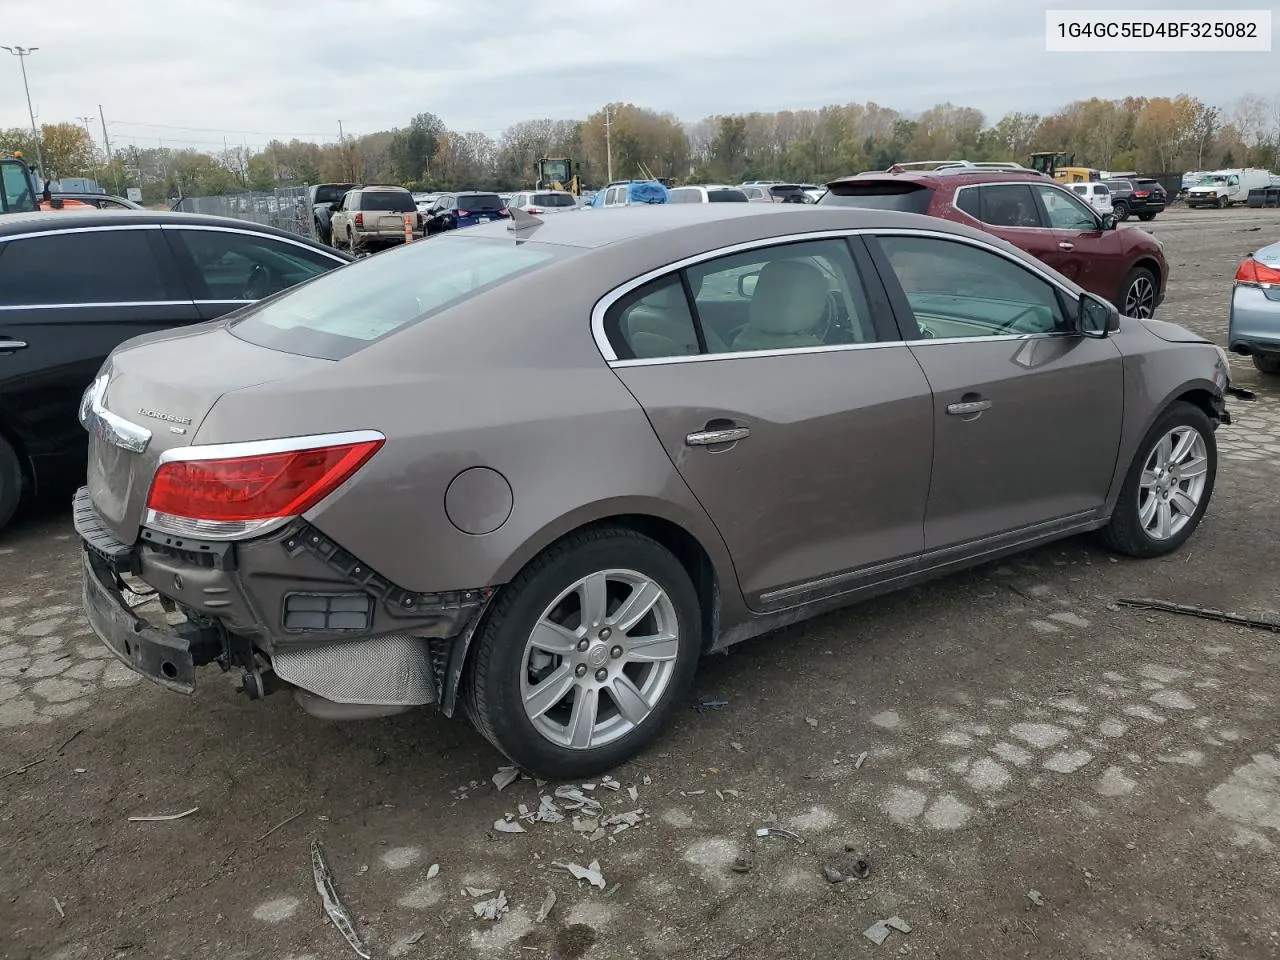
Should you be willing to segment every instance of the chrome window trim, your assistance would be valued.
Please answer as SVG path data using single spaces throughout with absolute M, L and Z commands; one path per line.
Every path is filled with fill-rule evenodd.
M 386 440 L 385 434 L 377 430 L 365 429 L 339 432 L 216 444 L 191 445 L 171 448 L 161 453 L 157 465 L 169 463 L 214 460 L 295 452 L 308 449 Z
M 194 302 L 190 300 L 155 300 L 151 301 L 125 301 L 82 303 L 7 305 L 0 305 L 0 311 L 66 309 L 107 308 L 117 307 L 126 308 L 165 306 L 189 306 Z
M 160 224 L 160 229 L 173 231 L 186 230 L 194 230 L 208 232 L 222 232 L 267 239 L 297 247 L 325 257 L 339 264 L 345 265 L 350 262 L 327 251 L 289 237 L 283 237 L 258 231 L 243 229 L 230 226 L 176 223 L 174 224 Z
M 1007 341 L 1069 336 L 1060 332 L 979 337 L 876 341 L 872 343 L 838 344 L 801 348 L 700 354 L 661 358 L 619 359 L 604 330 L 604 316 L 616 302 L 643 285 L 667 275 L 706 261 L 764 247 L 816 240 L 850 238 L 856 236 L 908 236 L 960 242 L 1002 257 L 1047 282 L 1074 300 L 1079 300 L 1080 294 L 1050 274 L 1037 263 L 1030 263 L 981 239 L 938 230 L 911 228 L 874 228 L 864 227 L 816 231 L 765 238 L 729 245 L 700 253 L 647 272 L 616 287 L 597 301 L 591 312 L 591 326 L 593 338 L 607 364 L 613 369 L 644 366 L 871 349 L 907 345 L 984 341 Z
M 328 251 L 292 238 L 238 227 L 219 225 L 179 223 L 159 223 L 143 224 L 123 223 L 114 224 L 72 227 L 64 227 L 0 236 L 0 243 L 36 237 L 128 230 L 179 230 L 183 229 L 231 233 L 274 240 L 319 254 L 344 265 L 350 262 Z

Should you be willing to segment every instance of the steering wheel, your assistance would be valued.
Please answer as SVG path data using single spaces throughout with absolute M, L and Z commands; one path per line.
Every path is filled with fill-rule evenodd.
M 271 293 L 271 278 L 267 269 L 261 264 L 254 264 L 244 283 L 239 300 L 260 300 Z

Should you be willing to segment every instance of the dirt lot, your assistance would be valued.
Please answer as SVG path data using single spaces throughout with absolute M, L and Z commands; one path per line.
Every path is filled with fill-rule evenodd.
M 310 871 L 310 840 L 323 840 L 341 894 L 378 958 L 783 958 L 887 956 L 1228 960 L 1280 956 L 1280 646 L 1275 634 L 1117 606 L 1119 597 L 1154 597 L 1276 617 L 1280 534 L 1280 389 L 1237 360 L 1234 375 L 1259 397 L 1234 406 L 1235 425 L 1222 431 L 1220 484 L 1204 525 L 1185 550 L 1161 562 L 1122 562 L 1079 539 L 847 611 L 746 645 L 704 664 L 695 695 L 728 705 L 687 712 L 650 753 L 615 773 L 622 789 L 595 788 L 608 814 L 644 808 L 641 825 L 593 842 L 566 822 L 528 824 L 525 834 L 493 833 L 494 821 L 552 791 L 522 779 L 500 792 L 489 782 L 501 759 L 466 726 L 426 711 L 355 725 L 327 725 L 304 716 L 286 695 L 250 704 L 215 670 L 190 700 L 140 682 L 98 649 L 79 617 L 75 543 L 67 509 L 39 509 L 0 539 L 0 953 L 8 958 L 339 958 L 355 956 L 322 914 Z M 1166 241 L 1174 279 L 1161 315 L 1224 341 L 1230 279 L 1241 256 L 1280 235 L 1280 211 L 1170 212 L 1150 225 Z M 498 922 L 475 920 L 466 886 L 504 890 L 511 911 Z M 579 883 L 552 862 L 600 863 L 606 890 Z M 873 922 L 897 915 L 911 928 L 875 946 L 862 934 Z M 870 877 L 830 884 L 823 867 L 848 871 L 860 855 L 870 860 Z M 804 843 L 754 835 L 770 823 L 795 830 Z M 183 812 L 199 811 L 175 822 L 128 822 L 129 816 Z M 548 889 L 559 897 L 548 920 L 534 922 Z

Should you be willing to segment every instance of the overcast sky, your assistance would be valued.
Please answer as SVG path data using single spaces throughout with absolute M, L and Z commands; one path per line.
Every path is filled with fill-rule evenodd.
M 1012 0 L 646 0 L 134 0 L 107 8 L 85 0 L 60 0 L 47 4 L 24 4 L 26 17 L 6 16 L 0 43 L 41 48 L 26 60 L 38 122 L 95 117 L 102 103 L 113 143 L 188 145 L 213 150 L 227 142 L 260 145 L 272 138 L 336 139 L 339 119 L 349 135 L 402 126 L 417 111 L 436 112 L 450 128 L 498 134 L 512 122 L 535 117 L 581 118 L 609 101 L 628 101 L 695 120 L 709 114 L 818 107 L 824 104 L 871 100 L 904 111 L 919 111 L 944 100 L 984 110 L 990 123 L 1009 110 L 1048 112 L 1075 98 L 1187 93 L 1226 106 L 1243 92 L 1280 97 L 1280 53 L 1046 54 L 1043 3 Z M 0 127 L 29 126 L 17 58 L 0 53 Z M 1208 2 L 1126 0 L 1125 7 L 1137 9 L 1204 8 Z M 1048 2 L 1050 8 L 1108 8 L 1103 3 Z

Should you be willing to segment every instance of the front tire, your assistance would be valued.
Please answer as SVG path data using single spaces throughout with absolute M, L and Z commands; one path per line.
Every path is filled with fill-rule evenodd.
M 1227 209 L 1229 205 L 1229 199 L 1225 197 L 1222 197 L 1217 199 L 1217 208 L 1221 210 Z
M 23 477 L 21 463 L 14 449 L 4 438 L 0 436 L 0 530 L 7 526 L 22 499 L 23 485 Z
M 479 732 L 521 769 L 546 778 L 577 779 L 598 775 L 635 755 L 657 736 L 682 701 L 692 683 L 702 646 L 700 605 L 695 588 L 681 563 L 658 542 L 625 528 L 603 528 L 573 534 L 548 549 L 500 591 L 475 640 L 476 648 L 465 680 L 464 701 L 468 715 Z
M 1152 558 L 1170 553 L 1181 547 L 1197 528 L 1209 504 L 1216 479 L 1217 455 L 1214 425 L 1204 411 L 1189 402 L 1176 401 L 1160 415 L 1145 436 L 1132 463 L 1108 526 L 1101 531 L 1104 542 L 1114 551 L 1137 558 Z

